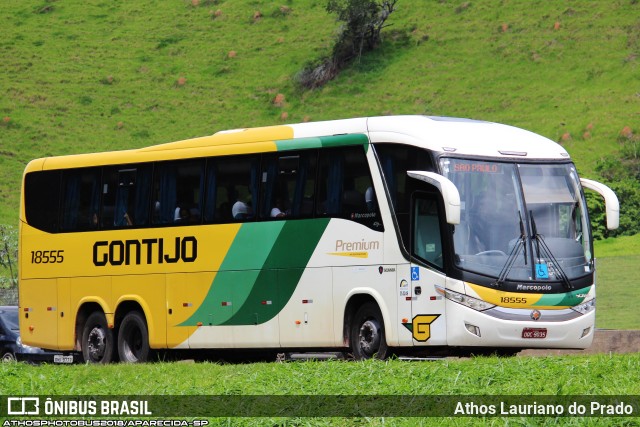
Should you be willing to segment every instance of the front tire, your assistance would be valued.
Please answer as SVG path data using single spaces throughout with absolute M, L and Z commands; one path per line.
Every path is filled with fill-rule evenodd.
M 16 362 L 16 358 L 15 354 L 10 351 L 8 351 L 2 355 L 1 359 L 2 363 L 9 363 Z
M 132 311 L 125 316 L 120 325 L 118 336 L 118 351 L 121 361 L 127 363 L 132 363 L 147 362 L 150 350 L 149 345 L 148 330 L 145 318 L 139 311 Z
M 114 347 L 113 330 L 108 328 L 107 322 L 104 313 L 95 311 L 87 319 L 83 328 L 81 347 L 84 361 L 88 363 L 107 364 L 112 361 Z
M 350 331 L 350 344 L 353 355 L 356 360 L 361 360 L 373 358 L 381 359 L 385 359 L 388 355 L 389 350 L 387 345 L 383 319 L 379 308 L 374 302 L 367 302 L 358 309 L 352 320 Z

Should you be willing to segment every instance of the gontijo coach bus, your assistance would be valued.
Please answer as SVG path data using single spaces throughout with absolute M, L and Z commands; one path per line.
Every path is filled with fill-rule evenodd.
M 500 124 L 452 118 L 413 116 L 363 118 L 224 131 L 214 135 L 126 151 L 44 158 L 30 161 L 24 174 L 20 220 L 20 324 L 23 343 L 50 349 L 81 352 L 86 362 L 146 361 L 152 349 L 341 349 L 358 358 L 385 357 L 392 348 L 581 348 L 590 346 L 594 332 L 596 294 L 593 247 L 583 187 L 598 191 L 606 201 L 607 227 L 618 227 L 618 201 L 614 193 L 602 184 L 580 178 L 567 152 L 559 145 L 536 134 Z

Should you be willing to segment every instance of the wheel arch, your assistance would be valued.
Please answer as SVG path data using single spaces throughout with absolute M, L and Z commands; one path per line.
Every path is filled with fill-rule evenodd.
M 138 300 L 127 299 L 119 302 L 117 306 L 114 315 L 114 320 L 118 328 L 126 314 L 132 311 L 139 311 L 144 317 L 148 325 L 147 314 L 143 307 Z
M 381 313 L 385 331 L 385 338 L 388 346 L 392 346 L 397 345 L 397 341 L 395 332 L 391 327 L 391 322 L 388 305 L 384 303 L 384 298 L 378 293 L 369 289 L 356 289 L 347 296 L 343 317 L 343 335 L 342 333 L 343 344 L 348 347 L 350 340 L 350 326 L 353 318 L 359 307 L 368 302 L 376 304 Z
M 143 317 L 146 323 L 148 331 L 150 346 L 155 347 L 151 344 L 157 342 L 152 339 L 157 336 L 156 335 L 157 330 L 154 325 L 153 318 L 150 314 L 151 313 L 150 308 L 144 300 L 135 295 L 125 295 L 120 298 L 116 305 L 115 315 L 114 316 L 116 331 L 118 330 L 120 325 L 126 314 L 132 311 L 139 311 Z
M 100 312 L 104 314 L 107 320 L 107 324 L 113 326 L 113 317 L 105 308 L 106 304 L 102 301 L 90 300 L 86 300 L 81 302 L 76 314 L 75 323 L 75 341 L 74 350 L 78 351 L 82 351 L 81 345 L 82 333 L 85 323 L 89 317 L 94 312 Z

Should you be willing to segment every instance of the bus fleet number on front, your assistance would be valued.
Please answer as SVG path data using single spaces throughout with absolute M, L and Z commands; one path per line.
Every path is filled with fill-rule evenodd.
M 31 263 L 34 264 L 61 263 L 64 261 L 64 250 L 46 250 L 44 251 L 31 251 Z
M 523 297 L 501 297 L 500 299 L 501 303 L 516 304 L 527 304 L 527 298 Z

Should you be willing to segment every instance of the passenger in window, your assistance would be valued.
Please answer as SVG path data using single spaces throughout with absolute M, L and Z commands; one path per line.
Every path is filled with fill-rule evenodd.
M 175 220 L 176 223 L 185 224 L 189 223 L 191 218 L 191 215 L 189 209 L 183 208 L 178 208 L 179 213 L 178 214 L 179 216 L 177 220 Z
M 99 221 L 98 214 L 97 212 L 93 212 L 90 219 L 90 227 L 95 229 L 99 227 Z
M 159 199 L 154 202 L 152 223 L 156 224 L 161 222 L 161 205 Z
M 125 226 L 129 226 L 133 225 L 133 221 L 127 212 L 125 212 L 123 216 L 123 220 L 121 225 Z
M 271 210 L 270 215 L 273 218 L 282 218 L 288 215 L 287 214 L 287 213 L 284 206 L 283 198 L 281 197 L 277 197 L 274 206 Z
M 244 220 L 249 218 L 251 212 L 250 205 L 238 199 L 234 204 L 232 208 L 232 215 L 233 219 L 238 220 Z

